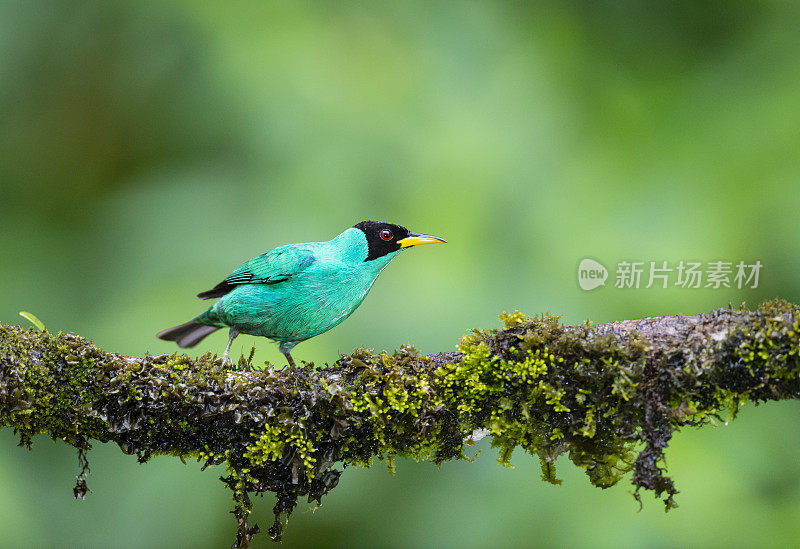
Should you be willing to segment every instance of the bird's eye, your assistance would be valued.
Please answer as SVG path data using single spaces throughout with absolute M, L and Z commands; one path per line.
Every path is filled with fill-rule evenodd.
M 389 230 L 385 229 L 380 232 L 380 238 L 385 241 L 390 241 L 392 238 L 392 232 Z

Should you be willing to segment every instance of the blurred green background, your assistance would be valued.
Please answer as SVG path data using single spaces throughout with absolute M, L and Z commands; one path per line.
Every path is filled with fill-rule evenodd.
M 243 261 L 278 244 L 327 239 L 363 219 L 388 220 L 449 239 L 448 246 L 415 248 L 388 267 L 361 308 L 345 324 L 296 348 L 294 358 L 324 363 L 361 345 L 390 350 L 410 340 L 426 353 L 453 349 L 468 328 L 495 326 L 503 309 L 563 314 L 566 323 L 697 312 L 779 296 L 798 303 L 800 175 L 800 4 L 792 2 L 442 2 L 310 3 L 245 1 L 233 3 L 1 1 L 0 17 L 0 322 L 26 324 L 17 311 L 31 310 L 53 331 L 75 331 L 120 354 L 172 353 L 174 345 L 154 339 L 154 332 L 188 319 L 204 309 L 194 294 L 211 287 Z M 537 459 L 518 452 L 513 472 L 499 466 L 485 439 L 476 463 L 398 463 L 396 478 L 379 463 L 369 470 L 349 468 L 320 510 L 301 503 L 291 518 L 283 546 L 423 547 L 548 546 L 788 546 L 800 538 L 800 406 L 791 402 L 747 407 L 731 425 L 678 433 L 668 451 L 668 465 L 678 484 L 680 508 L 669 514 L 648 494 L 640 514 L 627 480 L 603 492 L 565 459 L 559 461 L 562 487 L 540 482 Z M 78 465 L 74 450 L 40 437 L 32 452 L 16 447 L 12 432 L 0 432 L 0 544 L 8 547 L 229 547 L 235 531 L 228 492 L 216 478 L 223 473 L 161 456 L 142 466 L 114 446 L 98 444 L 90 454 L 92 492 L 83 503 L 71 500 Z M 612 271 L 622 261 L 756 261 L 764 264 L 758 289 L 616 289 Z M 587 293 L 577 287 L 576 265 L 589 255 L 612 270 L 607 286 Z M 242 335 L 232 349 L 238 354 L 257 346 L 257 360 L 279 361 L 280 355 L 272 343 Z M 273 501 L 269 496 L 256 502 L 256 522 L 269 526 Z M 205 340 L 192 354 L 223 350 L 224 334 Z

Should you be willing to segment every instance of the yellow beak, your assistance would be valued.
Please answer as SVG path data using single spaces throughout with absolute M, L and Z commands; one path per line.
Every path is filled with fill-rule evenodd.
M 403 248 L 404 248 L 416 245 L 439 243 L 447 243 L 444 239 L 430 235 L 415 233 L 412 232 L 406 237 L 396 242 Z

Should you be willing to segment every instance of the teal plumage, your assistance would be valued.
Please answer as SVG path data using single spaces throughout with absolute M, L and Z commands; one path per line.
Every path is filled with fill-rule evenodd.
M 331 329 L 347 318 L 363 301 L 380 272 L 399 252 L 394 252 L 367 263 L 363 259 L 367 254 L 367 242 L 359 230 L 351 228 L 330 241 L 282 246 L 248 261 L 225 280 L 252 274 L 258 279 L 285 280 L 273 284 L 253 283 L 239 284 L 196 320 L 201 323 L 219 326 L 236 326 L 240 334 L 263 335 L 286 345 L 305 340 Z
M 410 232 L 402 226 L 368 220 L 348 229 L 329 241 L 284 245 L 253 258 L 234 271 L 214 288 L 197 296 L 204 299 L 219 297 L 219 301 L 188 323 L 160 332 L 158 338 L 176 341 L 180 347 L 191 347 L 218 328 L 227 327 L 231 329 L 228 347 L 223 356 L 227 361 L 231 342 L 240 333 L 266 337 L 278 342 L 289 363 L 294 365 L 290 353 L 296 344 L 333 328 L 349 317 L 363 301 L 380 273 L 403 247 L 444 241 L 436 237 Z

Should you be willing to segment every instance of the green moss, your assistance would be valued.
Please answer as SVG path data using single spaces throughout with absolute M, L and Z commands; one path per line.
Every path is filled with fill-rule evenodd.
M 733 371 L 723 379 L 717 379 L 720 383 L 717 398 L 727 403 L 733 414 L 743 402 L 750 400 L 762 401 L 792 397 L 797 387 L 800 374 L 798 355 L 800 351 L 800 310 L 797 306 L 781 299 L 763 303 L 759 310 L 758 323 L 738 330 L 728 341 L 726 346 L 733 356 Z
M 0 425 L 13 427 L 20 438 L 20 444 L 31 448 L 33 438 L 40 433 L 46 433 L 54 439 L 60 439 L 78 448 L 89 449 L 88 438 L 98 438 L 103 424 L 87 414 L 99 390 L 95 382 L 100 372 L 95 365 L 99 355 L 95 349 L 88 349 L 81 345 L 80 339 L 70 335 L 59 334 L 55 336 L 34 330 L 14 331 L 5 326 L 0 326 L 0 356 L 12 357 L 12 349 L 27 349 L 33 352 L 13 356 L 17 358 L 12 367 L 3 368 L 3 382 L 0 388 Z
M 499 462 L 508 467 L 513 450 L 518 447 L 540 457 L 544 479 L 555 482 L 555 459 L 566 452 L 577 465 L 586 469 L 593 484 L 604 486 L 612 485 L 630 468 L 630 454 L 636 441 L 630 439 L 631 432 L 617 421 L 619 408 L 636 390 L 635 376 L 642 371 L 643 347 L 639 341 L 625 346 L 613 339 L 601 338 L 591 341 L 574 337 L 559 324 L 557 317 L 546 315 L 533 319 L 517 312 L 500 316 L 505 325 L 502 330 L 474 331 L 466 336 L 459 347 L 464 356 L 460 363 L 441 367 L 437 378 L 446 405 L 451 404 L 460 412 L 463 430 L 488 429 L 492 436 L 492 445 L 499 449 Z
M 295 426 L 290 427 L 266 425 L 263 432 L 254 435 L 256 441 L 248 445 L 243 455 L 254 467 L 260 467 L 283 458 L 287 447 L 291 447 L 296 458 L 305 468 L 305 475 L 307 480 L 312 480 L 315 475 L 314 464 L 317 460 L 314 456 L 315 450 L 311 442 L 307 439 L 299 428 Z
M 375 448 L 380 448 L 379 454 L 387 456 L 387 466 L 392 471 L 395 456 L 420 460 L 430 459 L 437 461 L 437 455 L 447 453 L 447 444 L 442 444 L 438 437 L 441 430 L 443 402 L 432 386 L 433 377 L 427 366 L 429 359 L 421 355 L 412 346 L 405 346 L 391 355 L 386 354 L 374 355 L 370 351 L 362 349 L 353 354 L 352 361 L 360 371 L 354 379 L 348 396 L 353 415 L 351 436 L 346 441 L 348 452 L 352 457 L 344 462 L 369 466 Z

